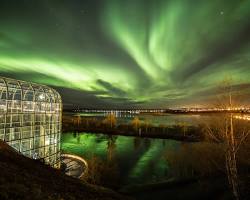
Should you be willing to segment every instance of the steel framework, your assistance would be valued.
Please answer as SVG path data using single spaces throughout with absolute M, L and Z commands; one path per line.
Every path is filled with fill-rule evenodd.
M 35 159 L 42 159 L 46 163 L 54 167 L 60 167 L 60 149 L 61 127 L 62 103 L 59 93 L 47 86 L 23 81 L 0 77 L 0 139 L 6 142 L 19 152 L 28 157 Z

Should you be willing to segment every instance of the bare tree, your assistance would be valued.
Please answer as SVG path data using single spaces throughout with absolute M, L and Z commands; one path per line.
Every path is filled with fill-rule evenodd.
M 131 123 L 133 127 L 137 132 L 140 127 L 141 125 L 141 122 L 139 118 L 138 117 L 134 117 L 134 118 Z
M 217 142 L 223 142 L 225 145 L 225 165 L 226 167 L 228 180 L 233 192 L 235 199 L 240 199 L 240 187 L 238 174 L 237 159 L 237 153 L 241 145 L 250 133 L 249 126 L 246 126 L 246 123 L 243 123 L 236 119 L 235 116 L 236 114 L 232 112 L 239 106 L 241 102 L 237 101 L 238 97 L 238 93 L 234 92 L 232 88 L 232 80 L 230 79 L 225 80 L 220 88 L 220 94 L 218 95 L 216 104 L 213 106 L 218 109 L 223 111 L 223 113 L 216 115 L 218 116 L 213 116 L 213 119 L 208 121 L 204 122 L 205 131 L 207 138 L 211 139 Z
M 81 122 L 81 118 L 80 114 L 78 115 L 72 119 L 73 125 L 77 127 L 78 129 L 80 126 Z
M 183 134 L 184 138 L 185 137 L 188 130 L 188 123 L 186 122 L 180 122 L 179 121 L 178 126 L 181 127 Z
M 145 127 L 145 132 L 148 133 L 148 130 L 151 126 L 150 122 L 146 119 L 143 124 L 144 129 Z
M 117 137 L 112 135 L 108 135 L 107 150 L 107 161 L 111 162 L 114 158 L 114 155 L 116 147 L 116 141 Z
M 77 115 L 77 126 L 79 129 L 81 122 L 81 116 L 80 115 L 81 114 Z
M 116 125 L 117 120 L 116 119 L 115 115 L 112 113 L 110 113 L 110 115 L 109 113 L 103 121 L 103 123 L 108 125 L 111 129 L 115 127 Z

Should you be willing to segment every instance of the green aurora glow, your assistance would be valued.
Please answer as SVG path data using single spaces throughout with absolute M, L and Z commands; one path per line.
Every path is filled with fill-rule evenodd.
M 65 0 L 59 1 L 1 0 L 0 13 L 0 75 L 22 79 L 55 86 L 63 96 L 65 103 L 84 106 L 101 107 L 109 106 L 122 107 L 166 107 L 174 105 L 189 105 L 193 103 L 201 103 L 213 96 L 214 90 L 224 77 L 232 76 L 235 82 L 235 90 L 243 85 L 249 97 L 250 79 L 250 0 L 222 0 L 218 1 L 172 0 L 138 0 L 70 1 Z
M 127 179 L 127 181 L 138 181 L 142 182 L 150 178 L 152 180 L 153 176 L 157 175 L 162 178 L 166 175 L 166 171 L 169 167 L 165 159 L 163 158 L 166 152 L 172 152 L 174 149 L 179 148 L 180 143 L 176 141 L 172 140 L 164 141 L 164 144 L 162 139 L 151 139 L 130 137 L 120 136 L 113 136 L 114 146 L 115 147 L 111 150 L 112 154 L 112 158 L 113 162 L 117 163 L 120 171 L 123 178 Z M 72 154 L 72 153 L 83 157 L 88 160 L 94 156 L 100 157 L 103 161 L 107 162 L 108 152 L 108 141 L 110 138 L 104 135 L 100 134 L 90 134 L 82 133 L 78 136 L 74 137 L 72 133 L 66 133 L 62 135 L 62 148 L 63 152 Z

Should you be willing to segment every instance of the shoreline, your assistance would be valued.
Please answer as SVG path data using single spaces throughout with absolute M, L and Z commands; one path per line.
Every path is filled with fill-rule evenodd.
M 151 133 L 153 132 L 148 133 L 144 133 L 142 132 L 141 134 L 133 132 L 128 132 L 117 130 L 113 130 L 95 129 L 89 129 L 81 128 L 79 129 L 63 129 L 62 134 L 70 132 L 75 133 L 83 133 L 102 134 L 114 136 L 120 136 L 137 137 L 148 138 L 167 139 L 171 139 L 179 141 L 190 142 L 198 142 L 202 141 L 202 139 L 191 135 L 184 136 L 180 134 L 179 135 L 160 133 Z

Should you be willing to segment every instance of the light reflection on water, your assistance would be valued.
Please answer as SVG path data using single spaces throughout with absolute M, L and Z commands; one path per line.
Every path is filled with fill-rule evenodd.
M 205 121 L 212 116 L 216 116 L 217 117 L 221 115 L 223 115 L 223 113 L 219 114 L 212 114 L 214 113 L 208 114 L 162 114 L 158 115 L 148 114 L 124 113 L 119 112 L 115 112 L 114 115 L 116 116 L 118 125 L 119 124 L 126 123 L 130 123 L 133 119 L 134 117 L 138 117 L 141 121 L 142 122 L 147 122 L 151 124 L 156 126 L 163 125 L 172 125 L 181 123 L 185 123 L 187 125 L 195 126 Z M 92 118 L 103 119 L 110 113 L 104 112 L 96 113 L 90 112 L 92 113 L 77 113 L 73 114 L 76 116 L 80 116 L 79 115 L 84 118 Z M 234 113 L 234 118 L 239 120 L 250 121 L 250 116 L 249 114 L 239 113 Z
M 138 117 L 142 122 L 148 121 L 147 122 L 153 125 L 162 125 L 160 124 L 166 125 L 170 125 L 177 124 L 181 122 L 184 122 L 190 125 L 197 125 L 199 122 L 201 117 L 202 118 L 207 117 L 207 115 L 193 114 L 163 114 L 159 115 L 147 114 L 125 113 L 124 113 L 117 112 L 113 114 L 116 116 L 118 124 L 127 123 L 131 122 L 131 121 L 134 117 Z M 75 113 L 75 116 L 79 116 L 79 115 L 84 118 L 91 118 L 104 119 L 109 113 L 104 113 Z
M 162 180 L 167 178 L 168 174 L 168 166 L 166 160 L 163 158 L 167 151 L 173 151 L 180 146 L 180 142 L 172 140 L 155 139 L 131 137 L 123 136 L 108 136 L 101 134 L 90 134 L 82 133 L 76 136 L 70 133 L 66 133 L 62 135 L 62 150 L 66 153 L 70 153 L 78 155 L 83 157 L 89 159 L 95 155 L 104 160 L 110 159 L 110 157 L 118 164 L 118 168 L 123 184 L 134 183 L 142 183 Z
M 168 165 L 166 159 L 166 155 L 173 153 L 172 159 L 176 159 L 176 155 L 180 152 L 181 147 L 185 146 L 185 151 L 195 149 L 193 150 L 198 156 L 197 165 L 202 157 L 206 160 L 205 156 L 200 157 L 200 155 L 206 155 L 201 152 L 197 151 L 198 150 L 207 152 L 211 148 L 211 144 L 197 145 L 193 148 L 193 144 L 166 139 L 156 139 L 121 136 L 109 136 L 101 134 L 90 134 L 82 133 L 74 137 L 74 135 L 70 133 L 66 133 L 62 135 L 62 150 L 68 153 L 76 154 L 85 158 L 89 159 L 96 156 L 105 160 L 111 159 L 118 164 L 118 169 L 121 175 L 122 184 L 135 183 L 143 183 L 155 181 L 159 181 L 167 179 L 173 170 Z M 220 119 L 221 115 L 184 115 L 180 114 L 176 115 L 167 114 L 158 116 L 152 115 L 137 115 L 143 121 L 146 120 L 153 124 L 158 125 L 163 124 L 168 125 L 172 125 L 183 121 L 190 125 L 198 124 L 201 121 L 205 121 L 204 118 Z M 245 122 L 249 121 L 249 115 L 243 114 L 234 114 L 234 119 L 235 119 L 241 122 Z M 184 160 L 192 159 L 193 155 L 191 152 L 190 157 L 186 158 L 186 154 L 177 161 L 181 163 L 181 167 L 185 168 L 188 162 Z M 131 115 L 131 117 L 121 117 L 117 119 L 121 122 L 128 122 L 136 115 Z M 214 149 L 209 152 L 213 156 Z M 95 117 L 99 116 L 93 115 Z

